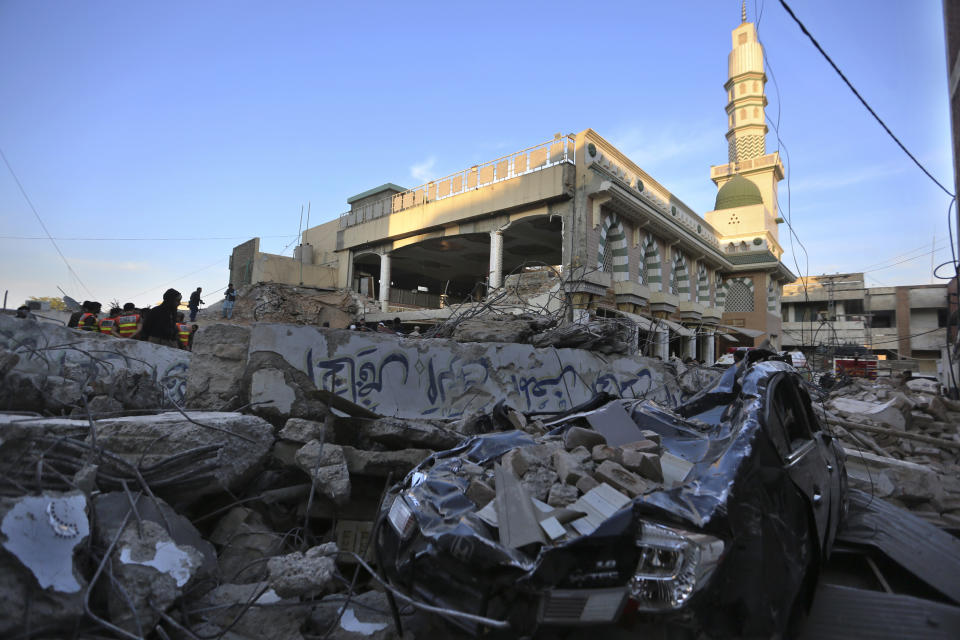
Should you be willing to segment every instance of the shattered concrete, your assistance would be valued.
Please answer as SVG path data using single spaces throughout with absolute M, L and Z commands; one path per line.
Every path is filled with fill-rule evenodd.
M 330 392 L 380 414 L 403 418 L 458 418 L 473 413 L 489 413 L 501 399 L 521 411 L 561 411 L 583 403 L 601 392 L 628 398 L 645 398 L 675 407 L 683 394 L 666 364 L 642 357 L 605 357 L 584 350 L 541 348 L 521 344 L 461 343 L 450 340 L 399 340 L 396 336 L 299 326 L 258 324 L 251 328 L 248 367 L 262 373 L 265 367 L 260 358 L 270 357 L 273 368 L 280 369 L 276 357 L 308 378 L 309 386 L 285 369 L 284 380 L 297 397 L 291 402 L 287 393 L 269 407 L 277 416 L 308 417 L 305 407 L 311 388 Z M 249 397 L 264 400 L 277 391 L 278 375 L 265 374 L 251 380 Z
M 0 410 L 25 410 L 57 414 L 84 407 L 81 396 L 91 399 L 97 396 L 107 396 L 120 402 L 128 410 L 150 409 L 184 403 L 191 353 L 136 340 L 122 339 L 45 323 L 35 323 L 0 314 L 0 355 L 7 369 L 0 385 Z M 11 367 L 9 354 L 16 356 L 16 363 Z

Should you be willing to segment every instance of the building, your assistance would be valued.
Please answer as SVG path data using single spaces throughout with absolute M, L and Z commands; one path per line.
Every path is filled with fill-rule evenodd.
M 947 344 L 947 326 L 949 310 L 948 284 L 886 287 L 865 287 L 863 272 L 814 276 L 800 279 L 784 287 L 782 302 L 782 344 L 784 348 L 798 348 L 808 352 L 817 348 L 856 347 L 889 361 L 887 368 L 896 369 L 908 368 L 925 373 L 938 373 L 938 363 Z
M 553 138 L 517 152 L 410 189 L 388 183 L 347 199 L 350 208 L 335 221 L 305 231 L 299 260 L 259 253 L 249 242 L 235 249 L 230 273 L 250 275 L 284 271 L 285 282 L 314 282 L 288 277 L 302 267 L 324 266 L 323 278 L 336 269 L 336 285 L 370 297 L 367 320 L 397 317 L 423 322 L 447 317 L 449 304 L 477 298 L 504 285 L 511 273 L 555 267 L 578 314 L 623 315 L 637 323 L 645 352 L 665 358 L 672 354 L 713 361 L 719 348 L 718 334 L 726 345 L 755 345 L 768 338 L 777 347 L 781 338 L 780 299 L 782 285 L 796 278 L 782 262 L 778 233 L 777 186 L 784 174 L 778 153 L 766 153 L 764 54 L 754 27 L 744 16 L 733 32 L 726 84 L 727 162 L 710 168 L 710 178 L 718 187 L 714 209 L 701 216 L 593 130 Z

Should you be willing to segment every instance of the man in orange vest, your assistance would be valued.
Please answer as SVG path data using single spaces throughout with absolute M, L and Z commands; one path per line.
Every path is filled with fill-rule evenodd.
M 124 304 L 123 310 L 116 318 L 116 322 L 115 331 L 117 336 L 123 338 L 136 338 L 140 330 L 142 320 L 141 315 L 132 303 L 129 302 Z
M 98 315 L 102 307 L 99 302 L 90 302 L 79 318 L 77 328 L 84 331 L 99 332 L 99 327 Z
M 178 321 L 176 325 L 177 329 L 179 343 L 182 350 L 189 350 L 190 345 L 191 331 L 190 326 L 185 323 L 185 317 L 184 313 L 180 312 L 177 317 Z
M 99 332 L 106 335 L 117 336 L 116 330 L 117 326 L 116 318 L 120 315 L 121 311 L 120 307 L 112 307 L 108 316 L 109 317 L 104 318 L 99 321 Z

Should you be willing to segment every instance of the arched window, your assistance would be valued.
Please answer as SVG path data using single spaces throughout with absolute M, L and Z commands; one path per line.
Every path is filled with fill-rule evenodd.
M 681 251 L 676 250 L 672 265 L 670 283 L 670 293 L 677 295 L 683 300 L 690 300 L 690 286 L 686 258 Z
M 779 284 L 771 278 L 768 283 L 767 298 L 767 310 L 772 313 L 779 315 L 780 313 L 780 294 L 781 288 Z
M 658 244 L 653 235 L 648 233 L 646 237 L 646 242 L 644 248 L 644 262 L 643 271 L 644 283 L 648 285 L 654 291 L 662 291 L 662 272 L 661 261 Z
M 734 278 L 726 281 L 726 292 L 724 310 L 727 312 L 751 312 L 755 310 L 754 299 L 754 290 L 752 278 L 743 277 L 741 278 Z
M 699 263 L 697 271 L 697 293 L 696 297 L 699 304 L 709 305 L 710 301 L 710 289 L 708 272 L 705 266 L 701 263 Z
M 607 214 L 603 220 L 598 247 L 598 270 L 612 274 L 614 281 L 621 281 L 629 279 L 629 257 L 626 236 L 621 222 L 615 214 Z

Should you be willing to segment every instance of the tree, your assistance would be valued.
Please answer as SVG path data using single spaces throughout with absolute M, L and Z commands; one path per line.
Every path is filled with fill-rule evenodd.
M 51 310 L 59 311 L 68 311 L 69 309 L 62 299 L 57 297 L 44 297 L 30 296 L 29 301 L 49 302 Z

